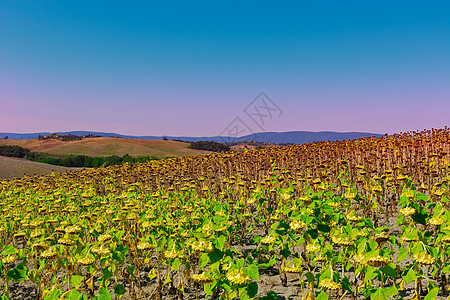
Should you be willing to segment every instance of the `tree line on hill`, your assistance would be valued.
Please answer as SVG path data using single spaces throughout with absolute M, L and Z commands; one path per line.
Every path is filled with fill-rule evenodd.
M 46 153 L 31 152 L 29 149 L 18 146 L 6 146 L 0 145 L 0 155 L 10 157 L 24 158 L 32 161 L 67 167 L 96 167 L 114 165 L 125 163 L 131 163 L 144 162 L 152 160 L 157 160 L 158 158 L 154 156 L 149 156 L 133 157 L 127 154 L 126 154 L 121 157 L 116 155 L 100 157 L 94 157 L 83 155 L 69 155 L 58 157 L 53 156 Z
M 38 140 L 57 139 L 63 141 L 74 141 L 81 140 L 85 138 L 89 138 L 100 137 L 99 135 L 87 134 L 89 135 L 82 136 L 72 135 L 74 134 L 61 135 L 54 133 L 53 134 L 44 136 L 40 135 L 38 136 Z
M 195 142 L 192 142 L 188 147 L 192 149 L 201 150 L 211 151 L 216 152 L 225 152 L 230 150 L 229 146 L 223 143 L 211 141 L 199 141 Z

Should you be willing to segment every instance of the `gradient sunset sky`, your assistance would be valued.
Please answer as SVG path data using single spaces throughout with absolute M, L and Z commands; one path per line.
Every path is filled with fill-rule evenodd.
M 208 136 L 220 134 L 237 116 L 255 131 L 259 130 L 243 111 L 261 91 L 265 92 L 284 113 L 265 123 L 264 131 L 363 131 L 377 133 L 390 133 L 420 129 L 441 128 L 450 123 L 450 1 L 304 1 L 211 1 L 40 1 L 0 0 L 0 131 L 21 133 L 47 131 L 91 130 L 136 135 Z

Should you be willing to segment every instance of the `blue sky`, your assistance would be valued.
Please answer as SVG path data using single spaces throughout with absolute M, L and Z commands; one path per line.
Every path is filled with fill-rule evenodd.
M 436 0 L 433 5 L 420 1 L 345 1 L 300 2 L 236 1 L 15 1 L 0 1 L 0 105 L 0 132 L 23 132 L 77 130 L 111 131 L 127 134 L 148 135 L 181 135 L 198 136 L 219 134 L 235 117 L 241 117 L 254 131 L 258 130 L 242 111 L 262 90 L 284 111 L 282 115 L 267 122 L 264 131 L 306 130 L 363 131 L 381 133 L 447 126 L 450 107 L 450 3 Z

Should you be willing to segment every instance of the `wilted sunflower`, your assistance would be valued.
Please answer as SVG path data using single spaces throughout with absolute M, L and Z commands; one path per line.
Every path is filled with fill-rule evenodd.
M 443 217 L 439 216 L 435 216 L 437 217 L 433 217 L 428 220 L 428 223 L 431 225 L 435 226 L 439 226 L 443 224 L 444 224 L 444 220 Z
M 195 274 L 191 276 L 192 280 L 199 283 L 207 283 L 212 282 L 212 277 L 204 272 L 200 273 L 202 274 Z
M 143 250 L 144 251 L 149 250 L 153 248 L 153 245 L 148 242 L 147 242 L 143 241 L 145 242 L 140 242 L 137 246 L 137 247 L 139 250 Z
M 35 231 L 31 233 L 30 238 L 32 238 L 32 239 L 40 237 L 46 233 L 42 230 L 35 230 Z
M 412 238 L 410 238 L 406 236 L 402 236 L 401 240 L 402 244 L 403 242 L 407 242 L 407 243 L 419 241 L 419 238 L 417 236 Z
M 168 259 L 172 259 L 179 258 L 181 257 L 181 253 L 180 251 L 176 251 L 174 247 L 171 251 L 166 251 L 164 252 L 164 256 Z
M 106 242 L 112 239 L 111 235 L 107 233 L 103 234 L 98 237 L 98 241 L 101 243 L 102 243 Z
M 321 280 L 319 286 L 326 289 L 331 290 L 336 290 L 341 288 L 340 284 L 337 283 L 332 280 L 333 279 L 326 278 Z
M 364 254 L 357 254 L 359 255 L 354 255 L 352 258 L 355 263 L 361 265 L 367 265 L 366 260 L 366 258 Z
M 358 231 L 356 235 L 359 237 L 367 237 L 371 234 L 365 229 L 364 229 L 360 231 Z
M 307 226 L 307 224 L 300 220 L 295 220 L 290 223 L 290 228 L 294 230 L 298 230 L 304 228 L 308 227 Z
M 367 258 L 366 261 L 367 265 L 374 267 L 381 267 L 385 266 L 390 263 L 390 261 L 389 257 L 376 255 L 378 256 Z
M 351 241 L 349 237 L 344 238 L 337 236 L 332 236 L 332 242 L 340 246 L 345 247 L 350 247 L 354 245 L 353 241 Z
M 265 245 L 269 245 L 273 244 L 276 240 L 276 238 L 272 235 L 268 235 L 261 239 L 261 244 Z
M 374 236 L 374 240 L 379 244 L 383 243 L 388 240 L 390 236 L 384 232 L 381 232 L 379 233 Z
M 22 238 L 26 236 L 26 233 L 23 231 L 21 231 L 15 234 L 14 235 L 15 238 Z
M 212 242 L 208 241 L 196 241 L 190 244 L 190 245 L 193 250 L 200 252 L 208 253 L 213 251 L 213 247 Z
M 446 234 L 442 239 L 441 241 L 444 243 L 450 243 L 450 235 L 448 234 Z
M 327 261 L 327 257 L 323 256 L 317 256 L 313 258 L 313 259 L 314 262 L 318 262 L 322 263 Z
M 77 234 L 81 232 L 81 227 L 76 225 L 72 225 L 74 226 L 70 226 L 66 228 L 65 227 L 65 232 L 69 234 Z
M 83 257 L 85 258 L 82 258 L 78 260 L 78 264 L 85 266 L 87 266 L 93 264 L 95 261 L 92 259 L 88 257 Z
M 302 273 L 303 271 L 303 269 L 299 266 L 294 265 L 292 262 L 287 262 L 285 266 L 281 269 L 285 272 L 288 273 Z
M 315 298 L 313 292 L 310 291 L 308 292 L 302 296 L 301 300 L 315 300 Z
M 51 259 L 55 258 L 58 254 L 54 248 L 51 248 L 41 253 L 41 257 L 47 259 Z
M 91 252 L 98 256 L 102 257 L 106 256 L 110 254 L 110 251 L 108 247 L 105 247 L 103 244 L 99 246 L 97 245 L 96 245 L 92 247 Z
M 414 254 L 414 259 L 418 262 L 423 265 L 431 265 L 435 263 L 436 259 L 427 253 L 423 252 L 418 253 Z
M 9 255 L 7 256 L 2 258 L 1 260 L 3 264 L 9 264 L 13 263 L 16 259 L 16 256 L 14 255 Z
M 357 216 L 354 210 L 350 211 L 346 216 L 347 220 L 354 222 L 358 222 L 362 220 L 363 218 L 359 216 Z
M 405 216 L 410 216 L 412 215 L 417 211 L 413 208 L 408 206 L 407 207 L 400 209 L 399 213 Z
M 75 245 L 75 241 L 72 240 L 68 238 L 62 238 L 58 240 L 58 244 L 60 244 L 66 246 L 70 246 Z
M 35 249 L 37 251 L 41 251 L 47 249 L 48 245 L 47 245 L 43 243 L 36 243 L 32 245 L 33 249 Z
M 307 244 L 306 247 L 306 252 L 309 253 L 314 253 L 320 251 L 321 248 L 320 245 L 312 244 Z
M 242 285 L 246 285 L 253 281 L 252 280 L 248 275 L 244 274 L 242 270 L 237 269 L 230 272 L 226 275 L 227 279 L 233 284 Z
M 349 199 L 354 199 L 356 196 L 357 195 L 356 192 L 353 192 L 349 190 L 345 192 L 344 196 L 345 198 L 351 200 Z

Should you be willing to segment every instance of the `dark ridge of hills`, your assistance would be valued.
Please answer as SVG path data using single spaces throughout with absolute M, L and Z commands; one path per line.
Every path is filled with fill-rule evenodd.
M 92 135 L 104 137 L 115 137 L 141 139 L 161 139 L 165 137 L 172 140 L 179 140 L 188 142 L 205 141 L 228 142 L 250 141 L 259 142 L 281 144 L 301 144 L 321 141 L 348 140 L 355 139 L 361 137 L 368 137 L 373 136 L 377 137 L 384 136 L 381 134 L 363 132 L 342 132 L 322 131 L 318 132 L 304 131 L 274 132 L 264 132 L 256 133 L 236 138 L 223 136 L 199 137 L 173 136 L 135 136 L 112 133 L 85 131 L 71 131 L 67 132 L 53 132 L 62 135 L 66 135 L 70 134 L 80 136 Z M 11 133 L 0 133 L 0 138 L 4 138 L 6 135 L 10 139 L 33 139 L 38 137 L 53 134 L 48 132 L 39 132 L 37 133 L 27 133 L 23 134 Z

